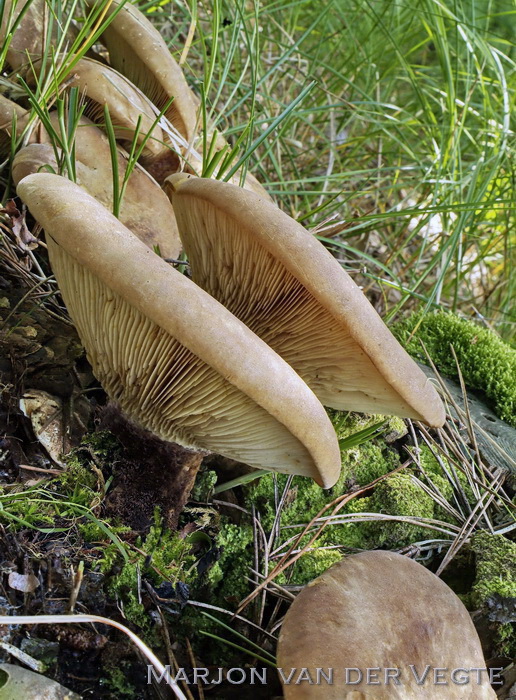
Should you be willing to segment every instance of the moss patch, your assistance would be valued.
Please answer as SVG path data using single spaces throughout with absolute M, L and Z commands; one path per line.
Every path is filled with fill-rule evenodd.
M 495 594 L 503 598 L 512 598 L 516 600 L 516 544 L 502 535 L 493 535 L 486 531 L 481 531 L 476 533 L 472 539 L 471 547 L 476 556 L 476 578 L 473 587 L 473 603 L 479 607 L 484 607 Z
M 449 346 L 453 345 L 466 385 L 483 392 L 491 401 L 498 416 L 516 427 L 516 351 L 491 331 L 471 321 L 464 320 L 450 312 L 441 312 L 428 314 L 416 313 L 392 326 L 391 330 L 412 356 L 422 362 L 426 362 L 426 356 L 421 346 L 421 340 L 439 371 L 452 378 L 457 378 L 457 368 Z
M 471 547 L 476 556 L 476 577 L 472 588 L 471 603 L 473 607 L 482 609 L 495 627 L 495 643 L 501 656 L 506 656 L 510 658 L 516 656 L 516 571 L 516 544 L 502 535 L 493 535 L 485 530 L 476 533 L 472 539 Z

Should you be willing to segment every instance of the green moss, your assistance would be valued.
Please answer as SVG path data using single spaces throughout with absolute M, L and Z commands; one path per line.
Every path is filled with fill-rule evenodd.
M 84 541 L 89 544 L 99 543 L 99 542 L 104 544 L 107 538 L 106 531 L 95 521 L 86 520 L 85 522 L 77 524 L 78 529 Z M 112 534 L 122 537 L 126 534 L 131 533 L 131 529 L 129 527 L 122 525 L 115 525 L 111 523 L 108 524 L 104 523 Z
M 203 470 L 198 472 L 195 483 L 190 495 L 190 500 L 194 501 L 207 502 L 210 498 L 218 477 L 216 471 L 208 469 Z
M 465 383 L 469 387 L 483 391 L 492 402 L 495 410 L 499 417 L 516 426 L 516 351 L 498 337 L 495 333 L 470 321 L 464 320 L 449 311 L 429 314 L 417 313 L 393 325 L 391 329 L 410 354 L 417 359 L 426 362 L 426 357 L 419 341 L 423 341 L 430 356 L 440 372 L 453 378 L 457 378 L 457 370 L 454 358 L 450 350 L 450 344 L 454 347 Z M 411 333 L 417 328 L 412 338 Z
M 313 544 L 311 550 L 304 554 L 297 562 L 293 572 L 293 577 L 280 574 L 275 580 L 278 584 L 283 585 L 287 583 L 297 585 L 305 585 L 322 574 L 329 568 L 342 559 L 342 553 L 336 549 L 324 549 L 324 537 Z M 273 565 L 271 562 L 271 569 Z
M 516 603 L 516 544 L 502 535 L 494 535 L 486 531 L 479 531 L 472 538 L 471 547 L 476 557 L 476 577 L 472 588 L 471 603 L 473 608 L 483 610 L 485 614 L 489 616 L 490 602 L 503 606 L 512 611 Z M 516 629 L 512 621 L 496 622 L 496 630 L 495 641 L 498 655 L 512 657 L 516 656 Z M 499 619 L 504 617 L 503 612 Z
M 151 629 L 150 622 L 143 605 L 139 600 L 138 593 L 138 582 L 141 576 L 141 562 L 138 560 L 133 562 L 127 562 L 123 564 L 118 572 L 110 577 L 108 583 L 108 592 L 117 599 L 126 619 L 142 631 L 147 641 Z
M 51 488 L 66 496 L 66 499 L 72 502 L 89 508 L 99 503 L 101 496 L 99 492 L 99 476 L 91 466 L 93 459 L 100 464 L 112 462 L 120 449 L 120 445 L 114 436 L 107 431 L 100 431 L 96 433 L 90 433 L 84 436 L 79 447 L 71 451 L 66 460 L 66 469 L 58 476 L 49 482 Z
M 58 475 L 45 481 L 40 485 L 15 493 L 7 492 L 2 500 L 2 508 L 0 512 L 0 519 L 7 523 L 14 529 L 29 526 L 37 528 L 52 526 L 78 528 L 90 526 L 89 534 L 95 533 L 95 539 L 106 539 L 106 534 L 102 533 L 83 517 L 84 511 L 100 504 L 102 496 L 99 492 L 98 476 L 91 468 L 92 454 L 97 455 L 96 451 L 97 445 L 89 442 L 89 438 L 96 441 L 93 434 L 84 439 L 82 445 L 67 456 L 65 470 Z
M 253 529 L 248 523 L 236 524 L 228 521 L 227 517 L 222 517 L 219 532 L 213 536 L 214 544 L 218 551 L 219 558 L 205 573 L 197 578 L 193 598 L 229 610 L 235 610 L 238 604 L 251 590 L 251 585 L 248 580 L 251 574 L 249 568 L 253 562 Z M 181 616 L 173 621 L 175 635 L 186 637 L 192 642 L 196 655 L 206 663 L 214 665 L 241 664 L 243 655 L 229 646 L 210 637 L 205 636 L 202 632 L 206 632 L 222 638 L 237 641 L 229 633 L 203 614 L 203 610 L 193 606 L 186 606 L 181 612 Z M 229 619 L 210 609 L 209 613 L 227 623 Z
M 105 666 L 105 671 L 106 675 L 105 684 L 114 694 L 116 698 L 123 697 L 128 697 L 132 698 L 136 697 L 136 689 L 127 679 L 127 669 L 122 668 L 122 666 L 128 666 L 127 662 L 122 661 L 121 665 L 108 667 Z
M 434 500 L 424 492 L 420 486 L 413 482 L 411 473 L 398 473 L 382 481 L 376 488 L 371 498 L 370 504 L 372 512 L 384 513 L 391 515 L 431 518 L 434 516 Z M 369 524 L 368 528 L 372 542 L 378 547 L 387 546 L 400 546 L 422 538 L 428 531 L 424 528 L 402 522 L 389 521 L 385 522 L 373 522 Z
M 473 587 L 473 603 L 478 607 L 485 607 L 489 599 L 496 594 L 504 598 L 516 598 L 516 544 L 502 535 L 493 535 L 483 530 L 476 533 L 472 538 L 471 547 L 476 556 L 476 577 Z
M 340 411 L 333 409 L 327 409 L 328 415 L 332 423 L 339 440 L 343 440 L 381 422 L 386 417 L 379 415 L 372 415 L 347 411 Z
M 516 658 L 516 631 L 514 623 L 504 623 L 499 625 L 497 632 L 497 637 L 496 641 L 497 645 L 497 649 L 500 656 L 510 658 Z
M 422 470 L 428 479 L 438 490 L 445 500 L 451 502 L 454 494 L 454 487 L 446 475 L 441 465 L 427 445 L 421 445 L 419 449 L 419 461 Z M 435 509 L 435 516 L 439 519 L 450 519 L 446 510 L 436 504 Z M 454 474 L 448 461 L 444 457 L 442 460 L 450 474 Z M 467 480 L 461 472 L 458 473 L 458 479 L 466 483 L 462 483 L 463 487 L 467 485 Z
M 400 465 L 399 457 L 396 451 L 379 441 L 371 441 L 357 447 L 350 449 L 342 453 L 342 461 L 343 467 L 341 475 L 335 486 L 328 490 L 321 489 L 313 480 L 303 477 L 294 477 L 281 512 L 281 525 L 305 523 L 312 519 L 330 502 L 349 491 L 352 486 L 369 484 L 378 477 L 388 473 Z M 275 492 L 281 497 L 286 485 L 288 476 L 283 475 L 267 475 L 249 485 L 246 501 L 248 506 L 254 505 L 260 512 L 263 525 L 267 531 L 272 528 L 276 515 Z
M 219 550 L 219 558 L 207 574 L 206 583 L 211 587 L 219 602 L 224 605 L 238 602 L 249 593 L 249 584 L 248 579 L 250 575 L 249 567 L 252 559 L 253 530 L 250 525 L 242 524 L 237 525 L 226 521 L 222 525 L 220 530 L 215 539 L 216 546 Z
M 399 466 L 400 464 L 399 456 L 397 452 L 380 441 L 371 441 L 357 448 L 351 449 L 343 453 L 342 457 L 344 476 L 346 482 L 351 485 L 365 486 L 381 476 L 385 475 Z
M 157 508 L 154 515 L 154 523 L 145 539 L 139 538 L 136 543 L 137 551 L 130 549 L 130 560 L 122 562 L 119 551 L 113 544 L 106 547 L 102 558 L 98 563 L 98 567 L 105 572 L 111 572 L 108 581 L 108 589 L 112 596 L 116 596 L 121 603 L 126 619 L 136 625 L 148 635 L 150 631 L 149 619 L 143 605 L 139 600 L 138 583 L 142 576 L 158 585 L 164 581 L 168 581 L 173 585 L 182 582 L 192 585 L 196 580 L 195 559 L 191 552 L 191 545 L 176 532 L 168 530 L 163 525 Z

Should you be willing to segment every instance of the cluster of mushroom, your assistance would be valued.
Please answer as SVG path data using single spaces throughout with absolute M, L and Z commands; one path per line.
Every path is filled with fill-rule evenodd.
M 19 151 L 12 166 L 18 194 L 44 230 L 52 269 L 95 374 L 111 399 L 132 420 L 162 438 L 193 449 L 218 453 L 254 467 L 313 477 L 324 488 L 334 485 L 341 469 L 337 437 L 323 407 L 411 417 L 439 427 L 444 421 L 444 408 L 432 384 L 398 344 L 355 283 L 319 241 L 277 207 L 260 184 L 248 175 L 245 188 L 222 180 L 202 178 L 202 158 L 195 152 L 199 137 L 198 101 L 158 32 L 134 6 L 113 1 L 108 7 L 113 19 L 101 38 L 109 54 L 109 65 L 84 57 L 72 69 L 65 86 L 77 85 L 88 107 L 75 135 L 76 182 L 44 170 L 58 171 L 59 154 L 41 128 L 32 131 L 31 142 Z M 47 10 L 43 0 L 33 0 L 13 37 L 6 59 L 13 70 L 28 76 L 42 66 L 42 31 L 33 31 Z M 123 146 L 153 129 L 125 191 L 118 219 L 114 216 L 110 142 L 102 129 L 106 104 L 119 142 L 119 173 L 122 178 L 127 157 Z M 182 246 L 188 257 L 192 279 L 173 268 L 166 259 L 178 257 Z M 13 105 L 19 130 L 25 128 L 29 116 Z M 9 104 L 1 102 L 3 127 L 10 128 Z

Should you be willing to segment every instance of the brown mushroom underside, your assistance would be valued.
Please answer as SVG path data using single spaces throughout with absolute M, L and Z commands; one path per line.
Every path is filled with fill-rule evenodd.
M 290 669 L 297 669 L 293 679 L 298 679 L 301 668 L 306 668 L 315 680 L 318 669 L 334 668 L 333 684 L 324 683 L 311 685 L 307 682 L 284 684 L 284 700 L 478 700 L 493 700 L 497 697 L 489 684 L 485 670 L 481 675 L 483 682 L 477 685 L 475 674 L 469 674 L 470 684 L 454 684 L 450 675 L 453 669 L 486 668 L 478 635 L 468 612 L 460 600 L 446 584 L 427 569 L 411 559 L 392 552 L 370 551 L 347 557 L 304 588 L 289 609 L 281 630 L 278 647 L 278 665 L 288 677 Z M 358 684 L 346 683 L 346 669 L 359 669 L 364 676 Z M 386 681 L 385 669 L 399 669 L 399 685 Z M 359 672 L 351 671 L 348 677 L 349 681 L 359 680 Z M 428 666 L 426 681 L 418 685 L 416 677 L 421 678 Z M 434 669 L 448 669 L 436 677 L 439 683 L 435 683 Z M 367 669 L 374 669 L 368 678 L 374 682 L 367 684 Z
M 360 289 L 322 244 L 299 224 L 272 204 L 254 193 L 223 182 L 176 174 L 167 179 L 165 188 L 172 200 L 181 238 L 190 263 L 193 280 L 222 303 L 295 368 L 324 404 L 333 408 L 416 418 L 434 426 L 441 426 L 445 418 L 444 407 L 434 387 L 389 331 Z
M 253 466 L 309 476 L 328 488 L 336 482 L 340 471 L 340 450 L 333 428 L 321 404 L 292 368 L 220 304 L 161 259 L 79 186 L 55 174 L 33 174 L 21 180 L 16 191 L 45 230 L 52 268 L 95 373 L 112 400 L 118 403 L 127 416 L 158 436 L 188 447 L 213 451 Z

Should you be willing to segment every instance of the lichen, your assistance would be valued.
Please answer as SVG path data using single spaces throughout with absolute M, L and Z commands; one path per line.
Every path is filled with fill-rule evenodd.
M 490 330 L 480 326 L 475 322 L 465 320 L 450 312 L 424 313 L 418 312 L 392 326 L 391 330 L 414 358 L 426 362 L 426 356 L 420 341 L 424 343 L 426 349 L 440 372 L 444 375 L 454 378 L 458 376 L 457 367 L 449 345 L 453 345 L 466 386 L 482 391 L 491 401 L 498 416 L 516 427 L 516 351 Z

